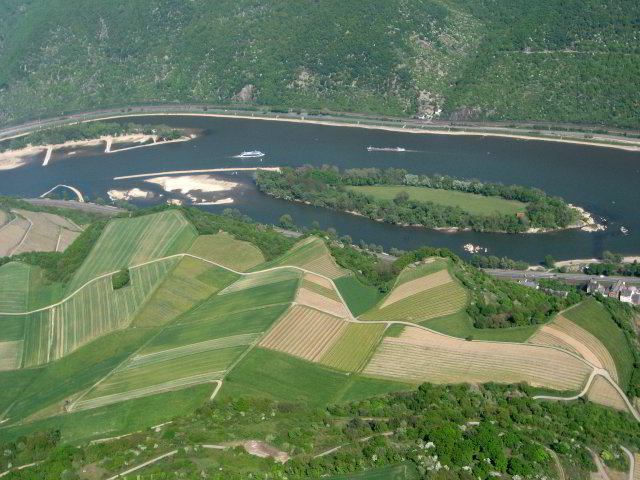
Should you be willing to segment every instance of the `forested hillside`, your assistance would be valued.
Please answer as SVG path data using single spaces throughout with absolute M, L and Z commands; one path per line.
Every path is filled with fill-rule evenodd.
M 441 112 L 440 118 L 486 120 L 529 120 L 596 123 L 639 128 L 640 43 L 637 37 L 640 7 L 635 0 L 606 1 L 516 0 L 253 0 L 188 1 L 168 0 L 3 0 L 0 4 L 0 124 L 73 111 L 141 103 L 197 103 L 264 106 L 279 109 L 331 110 L 400 115 Z

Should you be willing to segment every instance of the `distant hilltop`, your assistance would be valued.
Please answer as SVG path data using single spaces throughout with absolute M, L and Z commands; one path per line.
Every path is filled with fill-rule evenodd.
M 521 2 L 474 0 L 407 0 L 331 2 L 266 1 L 216 3 L 213 8 L 208 2 L 160 2 L 151 12 L 134 2 L 116 0 L 108 5 L 96 0 L 85 1 L 80 12 L 72 2 L 27 1 L 0 3 L 0 126 L 68 113 L 129 105 L 190 103 L 312 112 L 355 112 L 430 120 L 481 121 L 531 121 L 639 128 L 640 76 L 637 26 L 630 20 L 640 16 L 640 3 L 630 0 L 567 3 L 560 0 Z

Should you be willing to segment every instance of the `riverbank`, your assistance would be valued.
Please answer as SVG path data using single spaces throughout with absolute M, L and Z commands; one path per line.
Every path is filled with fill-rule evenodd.
M 247 115 L 244 111 L 240 114 L 234 113 L 177 113 L 165 112 L 163 113 L 141 113 L 117 115 L 96 119 L 84 120 L 86 122 L 143 116 L 188 116 L 222 118 L 229 118 L 310 124 L 339 127 L 346 127 L 420 134 L 493 137 L 503 137 L 529 141 L 534 140 L 613 148 L 629 151 L 640 151 L 640 140 L 632 140 L 621 138 L 599 137 L 594 135 L 589 139 L 578 139 L 569 132 L 562 134 L 540 133 L 536 130 L 535 135 L 502 131 L 494 131 L 495 127 L 476 127 L 464 130 L 464 127 L 451 126 L 436 127 L 431 124 L 416 125 L 409 118 L 402 127 L 349 121 L 338 121 L 334 119 L 327 120 L 301 115 L 297 117 L 281 116 Z
M 53 151 L 60 149 L 83 148 L 99 146 L 103 141 L 105 144 L 105 154 L 112 154 L 131 149 L 156 146 L 172 143 L 189 141 L 195 138 L 195 135 L 185 136 L 172 140 L 160 140 L 160 136 L 153 134 L 129 134 L 117 136 L 102 136 L 92 139 L 76 140 L 72 140 L 57 144 L 35 145 L 29 145 L 23 148 L 13 150 L 9 150 L 0 153 L 0 171 L 5 170 L 9 170 L 20 167 L 27 163 L 33 156 L 47 152 L 42 166 L 46 166 Z M 114 149 L 113 146 L 119 143 L 131 144 L 135 143 L 139 145 L 125 147 L 121 149 Z M 75 154 L 72 150 L 68 155 Z
M 16 138 L 34 130 L 67 124 L 91 122 L 103 120 L 145 116 L 194 116 L 249 119 L 337 126 L 341 126 L 432 134 L 506 137 L 524 140 L 535 140 L 605 147 L 633 151 L 640 151 L 640 138 L 630 138 L 626 135 L 638 136 L 639 132 L 623 130 L 602 131 L 603 127 L 599 125 L 583 125 L 531 122 L 467 122 L 461 124 L 445 121 L 435 121 L 431 122 L 410 118 L 370 116 L 364 114 L 340 112 L 323 112 L 322 117 L 297 113 L 282 113 L 233 109 L 218 105 L 150 105 L 146 106 L 127 106 L 90 112 L 80 112 L 0 129 L 0 139 Z

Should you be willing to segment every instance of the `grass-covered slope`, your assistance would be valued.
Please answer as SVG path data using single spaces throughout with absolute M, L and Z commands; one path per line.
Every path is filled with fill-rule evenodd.
M 191 102 L 196 103 L 269 105 L 279 108 L 333 109 L 401 115 L 443 109 L 443 116 L 456 118 L 566 121 L 638 126 L 636 85 L 640 76 L 635 22 L 640 6 L 633 0 L 584 2 L 555 0 L 527 1 L 453 0 L 375 0 L 304 2 L 292 0 L 226 0 L 222 2 L 157 0 L 150 6 L 145 0 L 117 0 L 113 2 L 49 0 L 6 0 L 0 4 L 0 123 L 66 111 L 141 103 Z
M 163 212 L 138 217 L 130 219 L 115 219 L 108 223 L 104 231 L 84 262 L 75 274 L 68 287 L 68 291 L 72 292 L 88 281 L 101 274 L 115 271 L 122 268 L 139 264 L 173 254 L 182 252 L 189 248 L 197 235 L 194 228 L 178 210 L 168 210 Z
M 632 351 L 623 332 L 616 324 L 602 304 L 593 299 L 588 299 L 575 307 L 564 312 L 564 316 L 592 334 L 605 346 L 609 353 L 613 358 L 618 375 L 618 382 L 623 389 L 627 390 L 634 368 L 634 356 Z

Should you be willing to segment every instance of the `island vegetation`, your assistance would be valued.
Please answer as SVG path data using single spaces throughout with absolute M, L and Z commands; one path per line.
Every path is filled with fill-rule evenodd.
M 0 152 L 12 150 L 18 150 L 29 146 L 60 145 L 70 141 L 78 141 L 98 139 L 102 137 L 116 137 L 134 134 L 153 135 L 162 140 L 174 140 L 179 138 L 183 135 L 181 131 L 164 125 L 142 125 L 131 123 L 99 122 L 80 123 L 38 130 L 26 135 L 0 142 Z
M 538 229 L 548 230 L 566 228 L 577 222 L 581 215 L 560 198 L 548 196 L 539 189 L 473 180 L 464 180 L 446 176 L 431 176 L 410 174 L 406 170 L 392 168 L 385 170 L 373 168 L 340 170 L 335 167 L 326 166 L 319 168 L 306 166 L 297 168 L 284 168 L 279 172 L 258 171 L 256 175 L 256 183 L 262 192 L 281 198 L 308 203 L 315 206 L 356 213 L 372 219 L 395 224 L 412 225 L 430 228 L 467 229 L 484 232 L 497 232 L 520 233 Z

